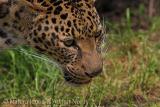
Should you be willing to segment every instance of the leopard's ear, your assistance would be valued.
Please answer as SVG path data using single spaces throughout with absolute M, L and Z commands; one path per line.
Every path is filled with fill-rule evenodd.
M 48 10 L 46 9 L 49 7 L 45 6 L 44 6 L 41 4 L 45 2 L 46 3 L 44 0 L 40 1 L 34 0 L 21 0 L 21 4 L 22 3 L 28 6 L 33 9 L 33 10 L 38 11 L 44 12 Z M 46 5 L 48 5 L 47 3 Z
M 92 4 L 94 4 L 96 0 L 88 0 L 90 4 L 94 5 Z
M 92 0 L 93 3 L 97 2 L 95 1 L 97 0 Z

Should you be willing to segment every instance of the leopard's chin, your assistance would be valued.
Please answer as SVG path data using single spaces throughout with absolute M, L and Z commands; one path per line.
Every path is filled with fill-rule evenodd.
M 67 83 L 68 81 L 69 84 L 80 85 L 89 84 L 92 80 L 93 79 L 86 76 L 76 76 L 76 74 L 71 73 L 65 70 L 64 73 L 64 77 Z

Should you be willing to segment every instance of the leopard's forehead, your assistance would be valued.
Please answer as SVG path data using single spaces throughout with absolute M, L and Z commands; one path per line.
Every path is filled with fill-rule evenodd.
M 91 0 L 58 0 L 60 1 L 54 0 L 42 0 L 44 2 L 41 2 L 41 6 L 44 6 L 42 7 L 47 9 L 46 10 L 47 13 L 43 22 L 41 25 L 42 26 L 48 26 L 50 29 L 51 27 L 50 32 L 54 32 L 58 37 L 62 39 L 67 37 L 82 38 L 86 37 L 95 36 L 94 34 L 99 30 L 99 26 L 101 26 L 99 17 L 93 3 L 92 4 Z M 45 27 L 46 29 L 48 28 L 46 27 Z M 47 33 L 48 29 L 46 32 Z M 47 3 L 48 2 L 50 3 Z

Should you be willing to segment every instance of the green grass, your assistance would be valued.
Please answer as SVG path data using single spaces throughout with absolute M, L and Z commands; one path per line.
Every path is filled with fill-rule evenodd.
M 4 103 L 9 103 L 9 101 L 13 104 L 16 100 L 6 100 L 9 99 L 20 99 L 24 101 L 34 100 L 41 101 L 46 101 L 54 107 L 59 105 L 72 107 L 82 107 L 86 104 L 86 107 L 104 106 L 111 107 L 160 107 L 160 34 L 160 17 L 152 19 L 152 24 L 148 31 L 139 30 L 135 32 L 130 29 L 130 24 L 129 9 L 127 12 L 127 21 L 128 23 L 125 28 L 122 29 L 113 24 L 105 23 L 112 29 L 108 32 L 108 36 L 106 45 L 108 49 L 104 56 L 104 70 L 102 74 L 94 79 L 91 84 L 87 85 L 79 86 L 72 86 L 68 84 L 64 81 L 63 76 L 61 72 L 52 62 L 47 60 L 47 58 L 40 58 L 36 57 L 32 54 L 33 50 L 29 48 L 23 47 L 19 47 L 16 49 L 8 50 L 0 53 L 0 100 L 4 106 Z M 53 99 L 51 104 L 49 99 Z M 42 107 L 46 107 L 46 105 L 41 105 Z M 34 101 L 32 105 L 35 105 Z M 41 107 L 38 104 L 37 107 Z

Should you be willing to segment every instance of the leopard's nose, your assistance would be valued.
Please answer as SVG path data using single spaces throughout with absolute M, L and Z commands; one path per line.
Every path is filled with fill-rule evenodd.
M 92 78 L 98 75 L 102 72 L 102 68 L 99 69 L 91 72 L 85 72 L 85 73 L 88 77 Z

